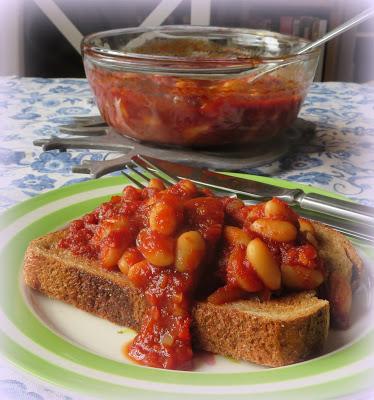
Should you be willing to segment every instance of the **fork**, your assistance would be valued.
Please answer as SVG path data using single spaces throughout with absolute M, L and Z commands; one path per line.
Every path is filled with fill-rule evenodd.
M 161 170 L 160 168 L 156 167 L 149 161 L 139 155 L 132 157 L 131 162 L 124 165 L 125 169 L 121 171 L 124 176 L 136 186 L 142 188 L 146 187 L 151 178 L 158 178 L 168 187 L 178 182 L 178 178 L 170 175 Z M 360 232 L 357 231 L 357 224 L 353 224 L 348 220 L 340 220 L 337 222 L 333 219 L 323 215 L 310 212 L 300 209 L 296 210 L 301 216 L 312 220 L 317 221 L 329 226 L 342 233 L 356 239 L 362 240 L 371 245 L 374 243 L 374 239 L 368 227 L 362 226 Z M 243 199 L 242 199 L 246 205 L 250 205 L 258 203 L 260 201 L 253 199 Z M 217 190 L 213 190 L 214 193 L 218 195 L 229 196 L 227 192 L 218 192 Z M 239 196 L 235 194 L 230 194 L 229 197 L 235 198 Z
M 125 169 L 120 171 L 124 176 L 135 185 L 141 188 L 146 188 L 148 183 L 151 178 L 157 178 L 161 180 L 166 187 L 177 183 L 178 181 L 177 177 L 173 177 L 167 174 L 154 166 L 149 162 L 142 158 L 138 156 L 134 156 L 129 164 L 127 162 L 124 166 Z M 236 198 L 238 197 L 235 193 L 222 192 L 218 190 L 214 190 L 215 195 L 220 195 L 232 198 Z M 246 201 L 247 204 L 255 204 L 257 201 Z
M 178 182 L 177 180 L 166 174 L 162 175 L 161 171 L 149 169 L 139 164 L 132 159 L 131 162 L 124 165 L 125 169 L 121 170 L 121 173 L 131 182 L 138 187 L 142 188 L 146 188 L 149 181 L 153 178 L 157 178 L 161 180 L 167 188 L 168 187 Z

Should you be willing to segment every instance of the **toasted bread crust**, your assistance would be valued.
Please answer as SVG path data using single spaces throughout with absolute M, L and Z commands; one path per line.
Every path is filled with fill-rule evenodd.
M 346 237 L 333 229 L 326 226 L 320 223 L 313 222 L 318 243 L 318 250 L 319 256 L 323 259 L 328 276 L 325 283 L 326 297 L 330 302 L 330 309 L 332 325 L 337 328 L 344 329 L 350 326 L 349 314 L 345 311 L 351 307 L 352 295 L 353 291 L 358 287 L 363 274 L 363 262 L 355 249 Z
M 61 300 L 85 311 L 123 326 L 138 330 L 147 308 L 143 294 L 131 285 L 121 273 L 115 274 L 98 268 L 96 264 L 70 255 L 64 256 L 67 251 L 59 251 L 57 245 L 62 233 L 51 234 L 38 239 L 30 243 L 25 255 L 24 266 L 24 278 L 26 285 L 52 298 Z
M 319 245 L 319 254 L 328 265 L 327 267 L 330 272 L 336 270 L 350 278 L 352 284 L 352 288 L 356 289 L 359 285 L 360 280 L 362 276 L 364 267 L 363 262 L 356 250 L 348 239 L 343 235 L 333 229 L 326 226 L 320 223 L 313 221 L 313 225 L 315 229 L 317 238 Z
M 327 301 L 317 299 L 313 294 L 308 298 L 304 298 L 304 294 L 289 295 L 286 299 L 291 305 L 289 318 L 280 319 L 269 311 L 268 315 L 259 315 L 236 307 L 236 303 L 219 306 L 207 303 L 198 303 L 193 311 L 194 323 L 192 331 L 197 347 L 215 353 L 272 367 L 288 365 L 317 355 L 322 351 L 329 330 L 329 306 Z M 298 306 L 305 307 L 304 302 L 311 303 L 311 309 L 305 310 L 304 315 L 293 316 L 291 309 Z M 269 310 L 273 308 L 278 309 L 287 308 L 286 304 L 280 300 L 274 300 L 272 305 L 270 301 L 268 305 Z M 250 305 L 248 301 L 244 301 L 240 303 L 246 308 Z
M 268 366 L 280 366 L 290 364 L 304 360 L 320 353 L 327 336 L 329 325 L 329 305 L 327 301 L 316 298 L 313 294 L 304 292 L 261 303 L 257 299 L 241 301 L 223 305 L 215 305 L 205 302 L 198 302 L 192 310 L 193 322 L 192 331 L 194 347 L 219 354 Z M 48 296 L 71 304 L 83 310 L 121 325 L 138 330 L 148 306 L 142 293 L 132 285 L 123 274 L 104 270 L 97 263 L 74 256 L 68 251 L 58 247 L 58 242 L 65 233 L 61 231 L 46 235 L 31 242 L 26 252 L 24 263 L 24 278 L 26 285 Z

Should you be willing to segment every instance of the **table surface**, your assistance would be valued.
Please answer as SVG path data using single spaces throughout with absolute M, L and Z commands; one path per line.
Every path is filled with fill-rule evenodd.
M 32 144 L 33 140 L 58 135 L 58 126 L 70 122 L 73 116 L 98 115 L 86 79 L 52 79 L 0 77 L 0 212 L 21 201 L 56 188 L 90 179 L 87 175 L 71 173 L 71 167 L 85 160 L 102 160 L 115 156 L 110 152 L 86 150 L 57 151 L 43 152 Z M 297 152 L 288 155 L 277 161 L 257 168 L 242 171 L 254 174 L 275 177 L 310 185 L 341 194 L 364 204 L 374 205 L 374 85 L 330 82 L 332 83 L 313 83 L 299 116 L 315 123 L 317 127 L 315 139 L 299 147 Z M 4 360 L 0 360 L 0 399 L 75 400 L 82 399 L 82 396 L 64 392 L 59 388 L 49 386 L 33 377 L 21 372 Z M 374 393 L 355 396 L 355 399 L 374 398 Z

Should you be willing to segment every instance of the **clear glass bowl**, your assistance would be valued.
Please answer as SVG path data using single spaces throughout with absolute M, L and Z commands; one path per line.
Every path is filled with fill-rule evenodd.
M 280 136 L 284 130 L 295 120 L 315 73 L 319 52 L 315 50 L 302 55 L 294 54 L 308 42 L 299 38 L 266 31 L 210 27 L 186 26 L 162 26 L 155 28 L 132 28 L 95 33 L 84 38 L 82 42 L 82 52 L 86 74 L 102 116 L 108 124 L 121 134 L 141 141 L 159 144 L 195 147 L 205 147 L 235 145 L 268 141 Z

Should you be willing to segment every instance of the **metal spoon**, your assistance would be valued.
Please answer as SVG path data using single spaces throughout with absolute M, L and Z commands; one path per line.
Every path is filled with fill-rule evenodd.
M 374 15 L 374 6 L 365 10 L 359 14 L 332 30 L 317 40 L 307 45 L 298 51 L 296 54 L 302 54 L 319 46 L 334 38 L 343 33 Z
M 340 25 L 323 36 L 317 40 L 308 44 L 300 49 L 294 54 L 298 55 L 303 54 L 309 51 L 318 47 L 364 21 L 374 15 L 374 6 L 365 10 L 359 14 Z M 259 67 L 254 73 L 254 77 L 249 81 L 253 82 L 263 75 L 278 69 L 286 66 L 292 64 L 299 62 L 298 60 L 293 60 L 284 63 Z

